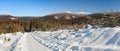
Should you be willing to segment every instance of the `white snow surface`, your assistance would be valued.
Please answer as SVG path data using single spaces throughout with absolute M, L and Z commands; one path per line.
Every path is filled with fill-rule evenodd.
M 0 35 L 0 51 L 10 51 L 10 49 L 11 49 L 16 45 L 18 41 L 21 37 L 23 33 L 19 32 L 15 33 L 11 33 L 3 34 Z
M 50 32 L 52 31 L 47 31 L 45 32 L 41 31 L 37 31 L 21 34 L 23 33 L 17 32 L 16 35 L 14 35 L 12 33 L 4 34 L 0 35 L 0 51 L 120 51 L 120 27 L 108 28 L 102 28 L 94 29 L 91 27 L 90 27 L 86 29 L 79 29 L 78 31 L 72 30 L 61 30 Z M 6 38 L 6 39 L 11 38 L 11 40 L 9 41 L 5 40 L 5 36 Z

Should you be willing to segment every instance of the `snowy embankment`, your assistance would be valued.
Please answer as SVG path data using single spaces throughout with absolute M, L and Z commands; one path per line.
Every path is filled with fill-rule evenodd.
M 32 33 L 33 38 L 41 44 L 48 48 L 49 48 L 53 51 L 120 51 L 120 27 L 117 27 L 113 28 L 105 28 L 91 29 L 93 28 L 85 29 L 79 29 L 79 31 L 69 30 L 62 30 L 51 32 L 43 32 L 39 31 L 38 33 L 38 31 L 30 33 L 31 35 Z
M 13 35 L 10 34 L 0 35 L 1 39 L 0 37 L 0 51 L 120 51 L 120 27 L 115 27 L 113 28 L 102 28 L 94 29 L 90 28 L 86 29 L 79 29 L 78 31 L 70 30 L 60 30 L 51 32 L 49 31 L 46 32 L 38 31 L 28 33 L 24 33 L 21 37 L 21 34 L 22 33 L 17 33 L 20 34 L 20 35 Z M 10 42 L 6 42 L 4 37 L 5 35 L 8 39 L 7 35 L 10 35 L 11 38 Z M 5 42 L 7 43 L 4 43 Z

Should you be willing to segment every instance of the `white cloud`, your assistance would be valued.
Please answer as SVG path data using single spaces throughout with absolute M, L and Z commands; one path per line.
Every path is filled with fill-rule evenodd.
M 91 13 L 85 12 L 78 12 L 78 14 L 89 14 Z
M 11 12 L 6 9 L 2 11 L 1 10 L 0 14 L 5 14 L 5 15 L 10 13 Z

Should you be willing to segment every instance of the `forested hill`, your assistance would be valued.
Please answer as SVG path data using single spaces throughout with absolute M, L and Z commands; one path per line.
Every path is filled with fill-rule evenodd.
M 70 13 L 64 12 L 62 13 L 57 13 L 44 16 L 40 16 L 36 17 L 37 16 L 33 17 L 35 16 L 18 16 L 4 15 L 0 15 L 0 33 L 4 33 L 15 32 L 19 31 L 23 32 L 38 31 L 52 31 L 60 29 L 76 29 L 76 30 L 81 28 L 84 29 L 82 28 L 87 28 L 88 23 L 89 24 L 93 26 L 93 28 L 104 27 L 111 27 L 120 26 L 120 12 L 100 12 L 89 14 L 84 14 Z

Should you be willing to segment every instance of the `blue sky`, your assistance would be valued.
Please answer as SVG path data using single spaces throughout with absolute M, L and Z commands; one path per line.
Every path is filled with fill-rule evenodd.
M 120 0 L 0 0 L 0 14 L 4 14 L 5 13 L 10 14 L 16 16 L 41 16 L 53 13 L 66 11 L 79 12 L 92 12 L 90 13 L 94 12 L 107 11 L 115 10 L 114 11 L 120 10 Z

